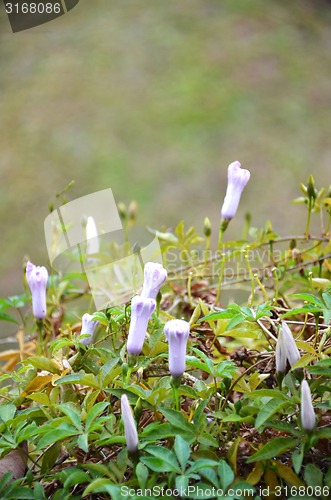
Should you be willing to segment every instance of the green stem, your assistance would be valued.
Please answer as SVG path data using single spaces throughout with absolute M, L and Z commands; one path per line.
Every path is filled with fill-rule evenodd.
M 42 319 L 38 319 L 37 322 L 37 326 L 39 334 L 39 340 L 38 347 L 37 351 L 39 355 L 40 355 L 44 354 L 44 350 L 43 331 L 43 321 Z
M 225 261 L 225 253 L 222 253 L 221 256 L 222 258 L 220 272 L 218 284 L 217 292 L 215 300 L 215 304 L 219 303 L 221 292 L 221 288 L 223 280 L 224 275 Z
M 250 265 L 248 256 L 247 251 L 244 251 L 244 258 L 246 262 L 247 270 L 248 268 L 249 275 L 251 282 L 251 298 L 248 305 L 251 308 L 254 302 L 255 290 L 255 284 L 254 275 L 253 273 Z
M 175 409 L 179 411 L 180 407 L 179 402 L 179 393 L 178 389 L 180 385 L 182 376 L 172 376 L 171 378 L 171 382 L 170 382 L 172 389 L 172 393 L 173 403 L 175 407 Z
M 214 377 L 214 381 L 215 395 L 215 411 L 218 411 L 219 407 L 219 401 L 217 397 L 218 391 L 217 385 L 217 381 L 216 377 Z
M 308 204 L 308 209 L 307 220 L 305 234 L 306 232 L 306 238 L 310 237 L 309 236 L 309 230 L 311 217 L 312 205 L 309 197 Z

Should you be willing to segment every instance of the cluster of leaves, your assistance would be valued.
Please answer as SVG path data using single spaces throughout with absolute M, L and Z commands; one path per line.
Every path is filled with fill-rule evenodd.
M 221 254 L 210 255 L 210 231 L 202 237 L 181 222 L 174 232 L 158 231 L 166 260 L 172 250 L 184 261 L 171 271 L 160 304 L 150 321 L 143 351 L 133 366 L 129 365 L 125 346 L 130 319 L 130 303 L 95 313 L 100 323 L 94 345 L 86 346 L 79 342 L 80 318 L 91 296 L 82 275 L 51 276 L 48 298 L 48 315 L 43 324 L 41 343 L 29 307 L 29 295 L 0 301 L 0 320 L 18 324 L 18 348 L 0 353 L 2 365 L 0 396 L 0 497 L 8 499 L 18 499 L 139 498 L 263 498 L 263 488 L 271 498 L 329 498 L 331 486 L 330 448 L 331 312 L 331 274 L 329 234 L 319 237 L 279 238 L 268 223 L 265 229 L 247 231 L 247 238 L 225 244 Z M 186 372 L 178 389 L 180 409 L 176 409 L 167 362 L 168 349 L 163 330 L 165 321 L 180 316 L 191 322 L 191 333 L 187 349 Z M 274 357 L 278 322 L 285 317 L 291 326 L 302 357 L 281 381 L 276 378 Z M 119 399 L 126 393 L 134 411 L 139 433 L 139 449 L 137 454 L 128 454 L 121 419 Z M 309 379 L 317 420 L 317 428 L 308 433 L 302 429 L 300 418 L 300 382 L 304 376 Z M 221 308 L 223 295 L 231 286 L 235 293 L 238 287 L 248 296 L 248 305 L 232 304 Z M 242 269 L 231 281 L 227 279 L 228 266 L 236 267 L 239 261 Z M 276 245 L 283 246 L 276 254 Z

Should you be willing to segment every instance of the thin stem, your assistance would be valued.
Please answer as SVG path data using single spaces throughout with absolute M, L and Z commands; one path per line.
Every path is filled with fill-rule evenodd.
M 219 276 L 217 292 L 215 300 L 215 304 L 217 304 L 218 303 L 220 299 L 221 289 L 222 284 L 224 275 L 225 261 L 225 253 L 222 253 L 221 256 L 222 260 L 221 261 L 220 275 Z
M 272 270 L 273 275 L 274 279 L 275 291 L 274 299 L 277 299 L 279 294 L 279 283 L 278 274 L 278 270 L 275 266 Z
M 270 300 L 269 299 L 268 295 L 264 286 L 260 280 L 258 276 L 258 274 L 254 274 L 254 276 L 263 294 L 266 301 Z
M 187 289 L 188 291 L 188 297 L 189 303 L 191 307 L 194 307 L 193 301 L 192 299 L 191 284 L 193 276 L 193 272 L 191 271 L 190 270 L 188 277 Z
M 43 321 L 42 319 L 38 319 L 36 323 L 37 323 L 37 326 L 39 334 L 39 339 L 38 348 L 37 350 L 39 355 L 44 354 L 43 329 Z
M 307 220 L 305 234 L 306 232 L 306 238 L 309 238 L 309 231 L 311 216 L 312 206 L 310 197 L 309 196 L 308 203 L 308 209 Z
M 245 259 L 251 282 L 251 297 L 248 306 L 251 307 L 253 306 L 255 293 L 255 288 L 254 275 L 253 273 L 250 265 L 248 256 L 247 251 L 244 251 L 244 259 Z
M 224 230 L 221 224 L 219 231 L 218 246 L 217 245 L 218 250 L 221 250 L 221 248 L 223 244 L 223 238 Z

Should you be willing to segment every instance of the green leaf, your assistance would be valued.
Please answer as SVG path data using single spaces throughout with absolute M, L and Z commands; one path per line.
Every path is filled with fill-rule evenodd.
M 311 486 L 314 488 L 323 486 L 323 474 L 319 468 L 315 465 L 311 463 L 307 464 L 304 468 L 304 478 L 307 485 L 307 486 Z
M 30 364 L 36 368 L 38 369 L 47 371 L 54 374 L 60 374 L 60 370 L 56 363 L 52 360 L 41 356 L 32 356 L 34 357 L 29 357 L 25 362 L 25 363 Z
M 207 372 L 211 374 L 214 372 L 214 364 L 212 360 L 203 352 L 200 350 L 196 348 L 191 349 L 197 354 L 197 356 L 201 358 L 207 366 L 208 367 L 208 371 Z
M 255 427 L 257 430 L 273 415 L 277 412 L 281 411 L 283 408 L 287 407 L 289 403 L 278 399 L 276 398 L 269 401 L 263 406 L 259 412 L 255 421 Z
M 307 293 L 299 293 L 295 294 L 289 294 L 289 296 L 305 301 L 306 301 L 316 306 L 321 310 L 324 306 L 323 302 L 317 297 L 315 295 Z
M 101 387 L 104 388 L 112 381 L 113 375 L 112 371 L 114 367 L 118 364 L 119 360 L 119 358 L 115 358 L 110 360 L 102 366 L 98 375 L 101 383 Z
M 234 473 L 231 468 L 227 463 L 225 460 L 220 460 L 220 462 L 218 466 L 218 473 L 220 480 L 221 486 L 224 492 L 225 491 L 226 491 L 233 481 L 235 476 Z
M 177 460 L 173 452 L 172 452 L 166 448 L 152 445 L 153 446 L 147 446 L 145 450 L 154 457 L 158 459 L 163 461 L 164 465 L 167 468 L 163 470 L 171 471 L 179 473 L 181 473 Z
M 135 471 L 138 482 L 141 489 L 144 489 L 146 485 L 148 479 L 149 473 L 148 469 L 143 463 L 139 462 L 137 466 Z
M 61 452 L 61 444 L 60 442 L 56 442 L 46 450 L 43 454 L 42 460 L 41 473 L 44 474 L 53 468 L 53 467 Z
M 144 464 L 150 469 L 155 472 L 162 472 L 160 473 L 167 472 L 175 472 L 172 467 L 171 465 L 167 465 L 162 459 L 155 457 L 151 457 L 145 456 L 140 458 L 140 461 Z
M 16 324 L 20 324 L 19 323 L 15 318 L 8 314 L 2 311 L 0 311 L 0 320 L 11 322 Z
M 195 368 L 199 369 L 208 373 L 208 374 L 212 374 L 214 372 L 210 372 L 210 370 L 207 364 L 201 360 L 194 356 L 186 356 L 186 365 L 188 366 L 192 366 Z
M 54 429 L 50 429 L 38 442 L 36 449 L 39 450 L 56 442 L 61 441 L 69 437 L 77 435 L 77 430 L 74 426 L 64 423 Z
M 76 383 L 84 385 L 86 385 L 93 388 L 98 389 L 100 388 L 98 383 L 96 382 L 95 377 L 93 374 L 86 374 L 84 371 L 83 373 L 79 373 L 67 375 L 59 378 L 54 382 L 54 385 L 67 384 L 72 384 Z
M 77 484 L 80 484 L 85 483 L 90 481 L 90 476 L 85 472 L 81 470 L 73 470 L 63 484 L 64 489 L 68 489 Z
M 251 399 L 255 399 L 263 397 L 268 397 L 281 399 L 286 400 L 292 400 L 292 398 L 286 394 L 278 390 L 274 389 L 258 389 L 246 394 L 246 397 Z
M 59 404 L 53 405 L 57 408 L 63 413 L 68 416 L 71 421 L 71 423 L 75 426 L 78 431 L 82 431 L 82 428 L 81 417 L 77 408 L 73 403 L 68 402 L 68 403 Z
M 236 373 L 237 369 L 237 367 L 234 362 L 233 362 L 229 360 L 226 360 L 222 361 L 216 366 L 215 375 L 218 376 L 226 378 L 232 378 L 235 373 Z
M 328 309 L 331 310 L 331 294 L 329 290 L 328 290 L 324 292 L 323 291 L 322 296 L 324 301 L 327 306 Z
M 251 463 L 257 461 L 270 459 L 275 457 L 283 453 L 292 448 L 296 445 L 297 441 L 296 439 L 285 437 L 277 437 L 263 446 L 260 450 L 247 459 L 247 463 Z
M 202 469 L 210 467 L 214 467 L 218 466 L 219 462 L 214 460 L 202 458 L 199 458 L 198 460 L 194 462 L 194 463 L 187 471 L 187 475 L 192 474 L 190 473 L 196 472 Z
M 239 313 L 233 317 L 229 322 L 226 327 L 226 330 L 224 331 L 228 331 L 235 328 L 235 327 L 241 323 L 246 320 L 246 316 L 244 314 L 240 313 Z
M 80 449 L 84 451 L 86 454 L 89 450 L 88 441 L 88 433 L 84 433 L 80 435 L 77 440 L 77 443 Z
M 99 415 L 109 406 L 109 402 L 100 402 L 96 404 L 95 404 L 88 413 L 86 419 L 86 423 L 85 421 L 87 432 L 91 425 L 97 417 Z
M 170 423 L 165 423 L 153 422 L 144 428 L 140 436 L 142 439 L 146 439 L 150 441 L 157 441 L 165 438 L 174 436 L 174 432 L 172 427 Z
M 194 425 L 188 422 L 181 412 L 172 409 L 160 408 L 160 411 L 171 424 L 177 432 L 179 434 L 188 442 L 190 443 L 196 439 Z
M 100 478 L 100 477 L 93 480 L 85 489 L 82 496 L 83 497 L 87 496 L 92 493 L 97 493 L 102 492 L 109 493 L 112 500 L 121 500 L 122 498 L 121 491 L 120 487 L 113 484 L 110 479 L 106 478 Z
M 7 403 L 9 404 L 0 404 L 0 417 L 3 422 L 6 422 L 11 420 L 14 418 L 16 411 L 17 410 L 15 405 L 13 404 Z
M 176 436 L 175 442 L 174 445 L 174 450 L 181 467 L 182 471 L 184 472 L 190 456 L 190 447 L 188 443 L 180 436 Z

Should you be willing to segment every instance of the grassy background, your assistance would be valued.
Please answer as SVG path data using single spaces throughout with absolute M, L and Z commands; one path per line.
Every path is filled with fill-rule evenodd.
M 230 230 L 233 235 L 242 225 L 242 217 L 246 210 L 251 210 L 254 225 L 264 224 L 267 217 L 283 232 L 304 231 L 304 216 L 300 207 L 289 207 L 290 200 L 299 195 L 297 185 L 312 172 L 318 185 L 330 185 L 331 75 L 331 9 L 326 1 L 286 0 L 186 0 L 166 2 L 162 0 L 81 0 L 78 6 L 63 17 L 34 29 L 12 34 L 1 2 L 0 19 L 0 212 L 1 234 L 0 286 L 2 295 L 21 292 L 22 257 L 27 254 L 35 264 L 46 264 L 47 255 L 43 232 L 43 222 L 48 213 L 49 202 L 73 179 L 77 181 L 70 193 L 71 199 L 108 187 L 112 188 L 116 200 L 128 203 L 134 198 L 139 204 L 139 223 L 151 226 L 171 225 L 183 218 L 201 231 L 204 217 L 209 215 L 216 230 L 226 183 L 226 166 L 236 158 L 253 173 L 237 217 Z

